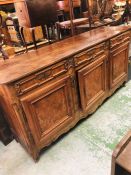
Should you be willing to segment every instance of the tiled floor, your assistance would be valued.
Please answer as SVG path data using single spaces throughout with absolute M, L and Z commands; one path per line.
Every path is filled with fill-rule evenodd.
M 126 87 L 124 87 L 119 90 L 100 107 L 89 119 L 86 119 L 81 122 L 71 131 L 60 139 L 54 144 L 45 151 L 42 154 L 38 163 L 34 163 L 30 157 L 21 146 L 20 144 L 13 141 L 6 147 L 0 143 L 0 175 L 110 175 L 111 163 L 111 158 L 112 152 L 116 145 L 123 136 L 131 127 L 131 74 L 129 75 L 129 81 L 126 85 Z

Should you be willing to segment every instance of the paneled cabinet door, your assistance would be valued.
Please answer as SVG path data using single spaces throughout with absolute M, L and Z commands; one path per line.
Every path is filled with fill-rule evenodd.
M 129 47 L 127 46 L 129 45 L 127 42 L 126 44 L 112 51 L 111 50 L 110 57 L 110 87 L 111 89 L 120 85 L 118 84 L 124 81 L 123 80 L 127 77 L 128 73 L 128 51 Z
M 84 68 L 79 71 L 78 72 L 79 86 L 80 92 L 81 104 L 83 111 L 90 111 L 91 107 L 93 107 L 101 98 L 105 96 L 106 90 L 106 56 L 101 56 L 95 61 L 89 65 L 88 65 Z
M 74 119 L 75 113 L 74 115 L 73 104 L 73 99 L 71 83 L 71 79 L 68 75 L 67 77 L 60 79 L 53 83 L 51 83 L 47 87 L 47 85 L 25 97 L 21 98 L 21 102 L 27 118 L 31 132 L 34 138 L 35 142 L 38 147 L 42 147 L 45 141 L 52 139 L 55 134 L 60 132 L 71 123 Z

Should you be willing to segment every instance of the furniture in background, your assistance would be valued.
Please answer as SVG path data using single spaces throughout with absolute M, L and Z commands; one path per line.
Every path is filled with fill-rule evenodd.
M 122 16 L 122 22 L 126 22 L 128 24 L 131 20 L 131 4 L 130 0 L 127 0 L 126 3 L 123 15 Z
M 8 31 L 8 32 L 10 36 L 10 40 L 12 43 L 12 45 L 19 45 L 17 46 L 21 45 L 19 46 L 23 45 L 23 43 L 19 30 L 19 26 L 18 19 L 15 15 L 14 17 L 7 17 L 5 20 L 5 26 Z
M 80 0 L 72 1 L 72 3 L 68 3 L 71 1 L 69 0 L 62 0 L 64 1 L 59 1 L 57 2 L 59 9 L 60 9 L 66 12 L 68 11 L 68 15 L 70 11 L 70 18 L 71 19 L 63 21 L 59 23 L 58 24 L 58 38 L 60 38 L 60 31 L 64 30 L 62 29 L 66 29 L 70 30 L 73 28 L 72 36 L 73 35 L 77 33 L 81 33 L 99 27 L 110 25 L 114 25 L 115 21 L 112 17 L 113 1 L 111 0 L 103 0 L 105 1 L 97 0 L 87 0 L 86 3 L 83 0 L 82 3 L 85 3 L 86 8 L 85 8 L 83 12 L 81 7 L 82 5 Z M 77 15 L 74 15 L 74 8 L 76 7 L 80 7 L 81 10 L 80 11 L 81 13 L 79 17 L 74 17 Z M 80 25 L 76 25 L 75 20 L 80 20 L 75 18 L 79 18 L 82 17 L 87 18 L 87 22 L 85 24 L 81 19 L 81 23 L 78 24 Z M 70 20 L 70 24 L 69 28 L 65 28 L 67 22 L 68 24 Z M 72 6 L 72 7 L 69 6 L 73 5 Z M 71 11 L 70 8 L 72 9 L 73 8 Z
M 68 21 L 58 22 L 55 24 L 57 25 L 58 39 L 60 39 L 61 31 L 62 29 L 66 29 L 71 30 L 71 22 L 69 19 Z M 76 30 L 76 28 L 80 25 L 89 23 L 88 22 L 88 18 L 77 18 L 79 19 L 74 19 L 73 22 L 74 29 Z
M 14 3 L 16 11 L 16 14 L 18 18 L 20 27 L 29 28 L 32 34 L 33 41 L 35 44 L 35 48 L 36 46 L 35 30 L 34 27 L 41 26 L 42 26 L 43 32 L 45 31 L 45 24 L 47 28 L 47 39 L 50 40 L 50 37 L 49 28 L 55 25 L 55 23 L 57 20 L 57 15 L 56 0 L 45 0 L 47 1 L 39 0 L 31 0 L 33 1 L 27 0 L 19 0 Z M 45 32 L 44 35 L 45 37 Z
M 25 51 L 24 50 L 23 46 L 25 46 L 27 51 L 27 48 L 32 48 L 32 45 L 30 44 L 34 43 L 35 48 L 36 46 L 37 41 L 41 41 L 41 37 L 42 38 L 42 42 L 46 42 L 48 41 L 43 40 L 43 31 L 42 31 L 40 26 L 38 26 L 30 28 L 23 26 L 24 25 L 19 26 L 18 17 L 16 16 L 14 4 L 17 1 L 6 1 L 2 0 L 4 1 L 0 1 L 0 4 L 2 4 L 1 9 L 5 10 L 7 12 L 9 7 L 10 13 L 9 11 L 8 16 L 6 12 L 6 17 L 3 18 L 5 19 L 4 26 L 5 26 L 4 29 L 6 29 L 10 38 L 10 45 L 13 45 L 15 47 L 15 51 L 17 52 L 21 51 Z M 26 46 L 30 45 L 29 46 L 29 47 Z M 6 35 L 7 37 L 7 34 Z
M 44 37 L 43 33 L 42 28 L 41 26 L 37 26 L 37 27 L 30 28 L 26 27 L 20 27 L 20 31 L 22 38 L 24 42 L 24 44 L 26 48 L 27 51 L 28 49 L 27 45 L 33 42 L 34 45 L 37 50 L 37 42 L 43 39 Z
M 13 47 L 11 45 L 11 37 L 9 35 L 8 30 L 5 24 L 5 20 L 4 23 L 1 15 L 0 16 L 0 49 L 1 55 L 0 55 L 4 60 L 12 57 L 15 55 L 15 51 Z
M 74 35 L 76 32 L 77 34 L 76 30 L 76 26 L 80 26 L 79 25 L 90 23 L 89 22 L 88 18 L 83 18 L 82 14 L 81 1 L 82 0 L 73 0 L 71 4 L 71 1 L 69 0 L 63 0 L 61 1 L 57 1 L 57 5 L 59 10 L 63 11 L 64 16 L 63 20 L 64 18 L 65 20 L 61 22 L 57 22 L 56 25 L 57 23 L 58 39 L 60 39 L 60 34 L 67 30 L 70 32 L 70 30 L 72 35 Z M 73 27 L 73 31 L 72 29 Z
M 3 17 L 0 13 L 0 31 L 1 35 L 5 36 L 4 37 L 4 42 L 9 45 L 11 44 L 11 39 L 5 24 L 5 18 L 3 21 Z M 8 17 L 6 15 L 5 14 L 4 18 Z
M 131 173 L 131 129 L 127 134 L 120 142 L 116 147 L 113 153 L 112 158 L 112 164 L 111 175 L 130 175 Z
M 70 18 L 70 5 L 68 4 L 70 4 L 69 0 L 60 0 L 62 1 L 57 1 L 57 9 L 61 11 L 63 11 L 63 13 L 65 20 L 69 20 Z M 73 6 L 73 18 L 79 18 L 81 15 L 81 0 L 72 0 Z
M 2 35 L 2 31 L 0 30 L 0 53 L 2 56 L 3 59 L 5 60 L 9 58 L 8 54 L 5 52 L 5 50 L 3 49 L 3 46 L 5 44 L 4 35 Z M 1 29 L 1 28 L 0 28 Z
M 2 54 L 1 53 L 0 58 L 4 59 L 4 60 L 12 58 L 14 58 L 15 54 L 15 52 L 14 47 L 6 45 L 5 45 L 1 47 L 0 45 L 1 49 L 0 47 L 0 51 Z
M 10 40 L 12 43 L 12 45 L 17 46 L 25 46 L 27 51 L 27 45 L 33 42 L 33 43 L 36 48 L 36 42 L 44 38 L 43 33 L 41 26 L 33 27 L 34 28 L 21 27 L 19 26 L 18 19 L 15 15 L 14 17 L 7 17 L 5 21 L 5 25 L 7 29 L 10 36 Z M 33 36 L 32 34 L 33 32 Z
M 16 60 L 3 62 L 0 63 L 0 93 L 3 98 L 1 102 L 6 109 L 8 121 L 10 123 L 11 129 L 16 138 L 24 147 L 33 158 L 35 160 L 39 159 L 40 152 L 42 149 L 54 142 L 57 138 L 71 129 L 80 119 L 88 117 L 92 113 L 102 104 L 104 100 L 113 94 L 113 92 L 127 81 L 128 77 L 128 55 L 130 39 L 130 28 L 122 26 L 120 27 L 105 27 L 96 29 L 67 39 L 30 52 L 17 56 Z M 2 68 L 6 66 L 6 70 Z
M 88 0 L 89 12 L 89 16 L 91 20 L 91 24 L 90 29 L 95 28 L 106 25 L 111 25 L 109 24 L 114 23 L 114 21 L 112 17 L 113 4 L 114 4 L 113 0 L 103 0 L 105 1 L 99 0 Z
M 60 37 L 60 32 L 64 37 L 65 33 L 66 35 L 71 33 L 73 35 L 77 33 L 79 33 L 79 31 L 87 31 L 101 26 L 106 25 L 114 24 L 114 20 L 111 17 L 112 7 L 112 3 L 115 3 L 111 0 L 74 0 L 45 0 L 47 1 L 39 0 L 18 0 L 16 1 L 8 1 L 7 3 L 11 2 L 10 3 L 14 2 L 15 7 L 17 16 L 19 20 L 20 27 L 22 36 L 23 36 L 23 41 L 27 44 L 25 39 L 24 39 L 23 30 L 25 31 L 28 27 L 28 33 L 30 30 L 31 36 L 30 34 L 36 49 L 37 47 L 37 41 L 35 37 L 35 31 L 34 27 L 41 26 L 42 26 L 43 31 L 44 35 L 43 35 L 49 42 L 52 41 L 57 40 L 57 29 L 58 31 L 58 40 Z M 84 12 L 87 11 L 87 16 L 88 20 L 87 24 L 81 21 L 81 26 L 76 24 L 73 20 L 77 20 L 79 18 L 83 18 L 82 13 L 83 12 Z M 63 24 L 60 23 L 62 22 L 69 23 L 70 20 L 70 24 L 69 28 L 65 28 Z M 59 24 L 55 25 L 58 20 L 59 18 Z M 100 18 L 104 18 L 101 21 Z

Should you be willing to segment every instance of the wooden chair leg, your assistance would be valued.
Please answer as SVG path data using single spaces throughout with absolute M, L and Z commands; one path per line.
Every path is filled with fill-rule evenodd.
M 60 27 L 59 23 L 56 23 L 57 35 L 58 40 L 60 40 L 60 36 L 61 32 L 60 31 Z
M 31 30 L 32 37 L 33 39 L 33 43 L 35 47 L 36 50 L 37 48 L 37 44 L 35 36 L 35 29 L 33 28 L 29 29 Z
M 2 47 L 1 45 L 0 47 L 0 51 L 4 60 L 9 59 L 9 57 L 7 53 L 6 53 Z
M 49 28 L 46 24 L 46 33 L 49 44 L 51 44 L 50 37 Z
M 24 29 L 25 28 L 21 27 L 19 29 L 22 40 L 23 40 L 24 46 L 26 48 L 26 52 L 28 52 L 27 44 L 26 43 L 23 31 Z
M 56 26 L 52 25 L 52 35 L 53 41 L 56 37 L 55 36 L 55 27 Z

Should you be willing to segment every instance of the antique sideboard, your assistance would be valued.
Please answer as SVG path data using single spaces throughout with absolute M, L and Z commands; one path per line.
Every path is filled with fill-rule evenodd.
M 75 126 L 78 121 L 92 113 L 101 105 L 104 100 L 113 94 L 113 92 L 127 81 L 128 73 L 128 55 L 130 39 L 130 28 L 122 26 L 120 27 L 104 27 L 87 32 L 44 47 L 34 51 L 21 55 L 17 56 L 13 59 L 0 62 L 0 92 L 2 107 L 6 114 L 12 131 L 15 137 L 25 148 L 35 161 L 38 159 L 41 149 L 47 146 L 57 139 L 61 135 L 65 133 Z

